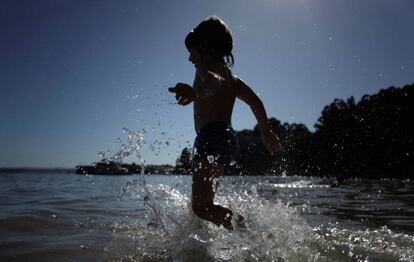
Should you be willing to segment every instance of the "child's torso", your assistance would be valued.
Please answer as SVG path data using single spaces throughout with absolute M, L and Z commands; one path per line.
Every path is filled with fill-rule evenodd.
M 195 128 L 197 132 L 204 126 L 210 123 L 217 122 L 223 122 L 231 125 L 231 118 L 234 105 L 237 94 L 238 87 L 237 84 L 237 77 L 233 75 L 231 71 L 224 66 L 214 68 L 210 69 L 210 70 L 219 75 L 224 79 L 221 83 L 220 90 L 216 94 L 211 96 L 194 102 L 194 116 Z M 200 83 L 200 78 L 196 76 L 194 82 L 193 87 L 197 87 Z

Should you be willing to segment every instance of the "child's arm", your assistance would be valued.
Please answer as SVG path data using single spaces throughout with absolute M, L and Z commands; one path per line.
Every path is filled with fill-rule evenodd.
M 189 85 L 184 83 L 177 83 L 175 87 L 171 87 L 168 89 L 170 93 L 171 92 L 176 94 L 176 99 L 178 103 L 179 104 L 184 106 L 189 104 L 195 100 L 196 96 L 196 95 L 193 88 Z
M 224 80 L 221 76 L 211 71 L 201 70 L 197 70 L 196 77 L 199 83 L 197 86 L 191 87 L 190 85 L 182 83 L 178 83 L 175 87 L 168 88 L 170 92 L 176 93 L 176 99 L 180 105 L 187 105 L 197 99 L 198 100 L 214 95 L 218 92 L 221 86 L 221 81 Z
M 259 97 L 253 92 L 251 88 L 240 79 L 237 81 L 239 82 L 238 87 L 239 85 L 237 97 L 244 101 L 245 103 L 249 105 L 258 123 L 261 132 L 262 140 L 269 153 L 272 154 L 281 149 L 279 138 L 271 131 L 269 123 L 265 109 L 263 103 Z

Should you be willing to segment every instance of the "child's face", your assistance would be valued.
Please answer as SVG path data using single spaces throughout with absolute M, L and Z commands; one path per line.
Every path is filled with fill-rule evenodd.
M 194 49 L 189 49 L 189 61 L 195 65 L 193 66 L 197 67 L 198 64 L 202 63 L 202 57 L 201 53 Z
M 189 49 L 189 61 L 194 64 L 195 67 L 197 67 L 202 64 L 209 63 L 210 59 L 208 55 L 200 53 L 200 52 L 195 49 Z

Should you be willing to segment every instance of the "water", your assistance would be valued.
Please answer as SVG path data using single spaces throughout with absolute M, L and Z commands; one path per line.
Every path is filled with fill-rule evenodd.
M 414 183 L 410 181 L 392 180 L 384 181 L 362 180 L 348 180 L 338 187 L 329 187 L 331 181 L 325 179 L 301 177 L 226 177 L 220 184 L 217 201 L 244 214 L 248 227 L 231 232 L 199 220 L 189 211 L 190 177 L 154 175 L 145 177 L 145 181 L 137 176 L 87 176 L 71 174 L 25 172 L 21 173 L 0 173 L 0 261 L 414 261 Z

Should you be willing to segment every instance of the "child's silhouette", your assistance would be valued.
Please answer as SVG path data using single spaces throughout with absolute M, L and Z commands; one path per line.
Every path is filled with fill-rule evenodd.
M 185 44 L 190 53 L 189 60 L 194 64 L 196 71 L 193 86 L 183 83 L 179 83 L 174 87 L 169 88 L 169 91 L 175 93 L 178 104 L 185 106 L 194 101 L 194 119 L 197 136 L 195 140 L 192 170 L 192 207 L 195 214 L 201 218 L 223 226 L 228 229 L 233 229 L 231 220 L 234 215 L 237 223 L 243 223 L 243 216 L 234 214 L 230 209 L 214 204 L 214 198 L 216 186 L 214 180 L 224 174 L 234 171 L 236 162 L 239 158 L 239 145 L 236 135 L 231 126 L 231 119 L 233 107 L 237 97 L 249 105 L 257 120 L 260 128 L 262 140 L 268 151 L 272 154 L 280 149 L 279 139 L 270 129 L 265 109 L 261 100 L 248 85 L 230 71 L 234 61 L 232 53 L 233 42 L 231 34 L 226 24 L 220 19 L 216 17 L 208 17 L 186 36 Z

